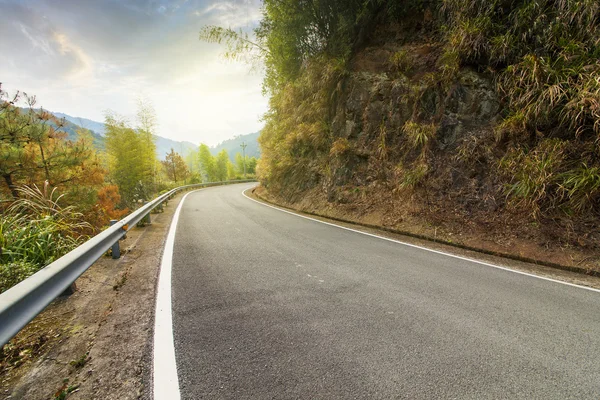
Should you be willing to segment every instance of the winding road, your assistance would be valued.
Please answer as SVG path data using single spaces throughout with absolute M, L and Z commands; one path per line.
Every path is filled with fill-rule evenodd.
M 190 193 L 181 208 L 174 241 L 172 264 L 172 309 L 174 346 L 181 398 L 275 399 L 600 399 L 600 292 L 546 280 L 340 228 L 287 213 L 249 199 L 241 192 L 254 184 L 244 184 L 211 188 Z

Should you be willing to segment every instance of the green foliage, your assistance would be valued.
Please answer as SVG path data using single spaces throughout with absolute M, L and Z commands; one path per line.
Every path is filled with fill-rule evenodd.
M 230 158 L 227 151 L 223 148 L 216 156 L 212 156 L 210 149 L 207 145 L 201 144 L 197 153 L 195 153 L 195 162 L 197 166 L 200 179 L 204 182 L 213 182 L 240 179 L 244 179 L 244 159 L 240 153 L 235 153 L 235 164 L 231 162 Z M 254 176 L 256 168 L 257 160 L 255 157 L 250 157 L 246 156 L 246 177 Z
M 573 216 L 597 215 L 600 132 L 600 3 L 596 0 L 438 0 L 376 1 L 308 0 L 265 0 L 262 20 L 251 43 L 263 58 L 266 69 L 264 88 L 270 95 L 270 106 L 260 138 L 262 156 L 257 169 L 261 182 L 274 192 L 289 197 L 323 184 L 330 184 L 337 167 L 369 163 L 367 174 L 377 180 L 387 180 L 389 164 L 402 162 L 402 168 L 397 168 L 400 188 L 416 188 L 436 178 L 426 161 L 434 156 L 431 145 L 449 105 L 459 97 L 457 78 L 467 69 L 490 75 L 496 85 L 502 108 L 498 123 L 490 121 L 497 139 L 463 140 L 452 159 L 467 167 L 498 165 L 498 170 L 486 170 L 491 186 L 505 194 L 509 206 L 523 208 L 536 217 L 562 210 Z M 384 115 L 379 134 L 367 109 L 358 139 L 345 137 L 342 132 L 332 132 L 332 126 L 339 126 L 339 104 L 352 95 L 345 91 L 347 68 L 361 63 L 348 63 L 361 58 L 365 37 L 380 45 L 378 27 L 399 27 L 400 45 L 417 37 L 433 42 L 427 55 L 400 50 L 390 56 L 389 62 L 396 73 L 410 76 L 400 77 L 406 87 L 404 105 L 414 105 L 415 109 L 400 119 L 402 139 L 388 128 L 395 115 Z M 232 53 L 248 51 L 248 44 L 240 32 L 207 28 L 204 38 L 210 41 L 237 41 Z M 446 138 L 445 148 L 452 149 L 452 138 Z
M 423 160 L 415 165 L 414 164 L 411 168 L 405 169 L 402 165 L 398 167 L 398 171 L 401 173 L 401 177 L 399 187 L 401 189 L 414 189 L 422 183 L 429 172 L 429 167 Z
M 586 164 L 583 164 L 578 168 L 571 169 L 561 175 L 561 189 L 563 194 L 567 201 L 568 206 L 577 213 L 581 213 L 600 209 L 600 167 L 590 167 Z
M 215 160 L 215 181 L 226 181 L 228 176 L 228 166 L 231 162 L 228 155 L 226 150 L 221 150 L 223 151 L 219 152 Z
M 268 50 L 260 44 L 252 40 L 249 34 L 241 30 L 236 31 L 230 28 L 225 28 L 214 26 L 206 26 L 201 29 L 199 39 L 211 43 L 226 44 L 227 50 L 223 56 L 227 59 L 248 61 L 252 63 L 258 62 L 261 57 L 265 57 L 268 53 Z
M 89 351 L 82 355 L 82 356 L 75 360 L 70 361 L 69 364 L 70 365 L 76 369 L 80 369 L 87 364 L 87 363 L 90 359 L 89 354 Z
M 77 390 L 79 386 L 80 385 L 69 385 L 69 379 L 65 378 L 63 381 L 63 384 L 57 391 L 54 395 L 54 399 L 57 400 L 66 400 L 70 393 L 71 393 Z
M 62 207 L 58 204 L 62 196 L 57 195 L 56 189 L 51 190 L 47 183 L 41 191 L 36 185 L 31 187 L 23 186 L 15 188 L 19 193 L 19 198 L 0 216 L 0 247 L 2 251 L 0 255 L 0 290 L 4 291 L 21 280 L 54 261 L 79 245 L 87 238 L 86 234 L 92 227 L 82 220 L 83 215 L 75 211 L 74 206 Z
M 501 160 L 499 165 L 502 173 L 509 177 L 510 181 L 504 188 L 505 193 L 514 206 L 522 207 L 531 211 L 534 216 L 538 215 L 541 209 L 549 207 L 553 205 L 551 193 L 555 193 L 558 187 L 561 171 L 565 163 L 566 142 L 556 139 L 549 139 L 542 142 L 534 149 L 530 150 L 525 147 L 518 147 L 512 150 Z
M 413 148 L 419 148 L 424 150 L 427 146 L 430 140 L 434 138 L 438 127 L 434 124 L 423 124 L 417 123 L 413 121 L 407 121 L 403 127 L 403 132 L 408 136 L 409 142 Z
M 19 261 L 15 262 L 9 262 L 5 264 L 0 264 L 0 294 L 32 275 L 40 269 L 39 266 L 30 262 Z
M 289 84 L 279 92 L 271 97 L 270 104 L 271 109 L 265 117 L 266 123 L 259 139 L 262 151 L 261 158 L 257 167 L 261 181 L 267 185 L 272 185 L 284 191 L 286 183 L 291 191 L 295 185 L 305 188 L 313 187 L 328 165 L 332 142 L 329 124 L 329 103 L 331 95 L 344 72 L 343 63 L 338 60 L 318 59 L 308 64 L 305 71 L 295 82 Z
M 491 19 L 487 16 L 473 18 L 460 20 L 449 33 L 448 37 L 449 45 L 458 55 L 464 62 L 477 62 L 489 52 L 489 45 L 488 34 L 491 24 Z
M 109 160 L 109 172 L 110 178 L 118 187 L 123 201 L 128 207 L 132 207 L 140 200 L 149 200 L 155 191 L 156 174 L 160 167 L 155 152 L 152 131 L 152 116 L 143 116 L 148 110 L 140 110 L 140 125 L 139 129 L 133 129 L 124 118 L 110 112 L 105 116 L 106 136 L 106 147 Z
M 600 8 L 595 0 L 525 0 L 509 3 L 499 0 L 484 2 L 469 0 L 444 0 L 442 9 L 445 15 L 448 34 L 448 50 L 459 55 L 461 64 L 475 64 L 482 69 L 489 65 L 496 70 L 500 90 L 508 104 L 511 115 L 521 114 L 527 130 L 551 133 L 561 131 L 569 132 L 572 137 L 589 134 L 600 136 L 600 81 L 598 77 L 600 73 Z
M 214 157 L 211 155 L 209 147 L 205 144 L 201 144 L 199 147 L 198 156 L 198 163 L 203 182 L 213 182 L 217 181 L 217 177 L 216 164 Z
M 257 161 L 256 157 L 252 157 L 246 156 L 245 160 L 241 153 L 236 153 L 235 158 L 235 173 L 239 176 L 244 176 L 244 172 L 246 175 L 252 175 L 256 174 Z
M 394 52 L 390 58 L 390 62 L 396 71 L 402 74 L 406 75 L 412 72 L 414 65 L 414 61 L 412 57 L 409 52 L 405 50 Z
M 104 173 L 93 146 L 93 139 L 89 132 L 80 131 L 76 140 L 67 140 L 67 135 L 61 130 L 63 122 L 44 110 L 34 108 L 37 98 L 19 93 L 11 97 L 0 87 L 0 175 L 2 179 L 0 186 L 0 192 L 10 193 L 14 199 L 18 196 L 17 185 L 36 183 L 40 185 L 45 181 L 62 189 L 96 188 L 103 181 Z M 25 102 L 26 108 L 16 107 L 21 102 Z

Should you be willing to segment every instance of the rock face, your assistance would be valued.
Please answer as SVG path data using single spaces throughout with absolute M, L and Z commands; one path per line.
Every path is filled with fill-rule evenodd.
M 499 102 L 492 83 L 487 77 L 470 70 L 465 70 L 459 75 L 459 79 L 446 99 L 442 99 L 441 107 L 444 109 L 438 139 L 442 148 L 451 145 L 464 136 L 479 130 L 483 127 L 495 124 L 499 109 Z
M 600 252 L 600 225 L 597 216 L 599 192 L 589 197 L 589 190 L 583 188 L 578 198 L 587 198 L 593 211 L 572 212 L 571 193 L 565 194 L 565 177 L 596 173 L 597 167 L 573 169 L 587 159 L 596 164 L 597 145 L 590 139 L 569 139 L 563 129 L 554 122 L 541 131 L 534 127 L 508 95 L 515 84 L 503 66 L 461 58 L 444 37 L 408 23 L 386 26 L 382 22 L 353 53 L 340 75 L 313 72 L 327 70 L 328 63 L 338 67 L 338 59 L 308 63 L 300 89 L 287 93 L 296 107 L 283 107 L 282 129 L 273 133 L 293 144 L 272 152 L 273 179 L 265 182 L 265 189 L 288 205 L 311 212 L 424 235 L 507 253 L 527 254 L 532 258 L 548 257 L 548 248 L 563 249 L 567 247 Z M 298 163 L 281 163 L 277 157 L 297 157 Z M 300 120 L 311 124 L 312 130 L 294 128 Z M 274 149 L 285 140 L 270 139 L 269 146 Z M 550 258 L 574 259 L 555 252 Z
M 408 73 L 399 73 L 389 66 L 386 71 L 381 71 L 381 63 L 368 62 L 369 54 L 376 53 L 376 49 L 365 49 L 361 61 L 354 64 L 355 70 L 348 75 L 338 89 L 332 125 L 334 140 L 342 140 L 348 143 L 348 151 L 331 162 L 334 172 L 330 180 L 323 182 L 330 201 L 335 201 L 337 188 L 344 185 L 361 186 L 368 185 L 376 181 L 385 181 L 389 188 L 393 188 L 400 184 L 394 171 L 398 164 L 409 165 L 427 160 L 429 174 L 436 173 L 436 166 L 440 163 L 457 162 L 451 159 L 464 143 L 493 140 L 493 127 L 497 122 L 500 105 L 494 84 L 489 76 L 469 69 L 460 70 L 453 81 L 442 83 L 436 78 L 432 52 L 428 52 L 429 63 L 420 59 L 419 50 L 412 49 L 415 54 L 412 64 L 416 66 Z M 427 143 L 429 150 L 425 156 L 411 148 L 410 140 L 404 128 L 408 121 L 433 127 L 435 134 Z M 447 185 L 456 186 L 458 177 L 447 176 Z M 388 51 L 386 59 L 392 58 L 393 51 Z M 382 59 L 379 48 L 378 57 Z

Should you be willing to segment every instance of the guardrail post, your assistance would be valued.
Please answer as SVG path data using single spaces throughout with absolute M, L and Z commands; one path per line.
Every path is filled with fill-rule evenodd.
M 112 258 L 115 259 L 119 259 L 120 257 L 120 249 L 119 240 L 117 240 L 112 246 Z M 110 224 L 111 226 L 117 223 L 119 221 L 117 220 L 110 220 Z
M 77 289 L 76 283 L 74 282 L 72 283 L 71 283 L 69 287 L 62 292 L 60 296 L 69 296 L 75 293 Z
M 146 216 L 145 216 L 143 221 L 147 224 L 151 224 L 151 212 L 150 210 Z M 144 207 L 148 202 L 149 201 L 144 201 L 143 203 Z

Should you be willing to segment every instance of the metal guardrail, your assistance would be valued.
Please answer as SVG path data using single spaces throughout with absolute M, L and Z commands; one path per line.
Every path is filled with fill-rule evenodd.
M 97 260 L 122 238 L 125 233 L 139 222 L 156 207 L 180 191 L 197 188 L 236 183 L 254 182 L 253 180 L 232 181 L 187 185 L 176 188 L 160 196 L 143 206 L 65 255 L 0 295 L 0 346 L 4 345 L 51 303 L 56 298 L 69 288 L 71 284 Z

